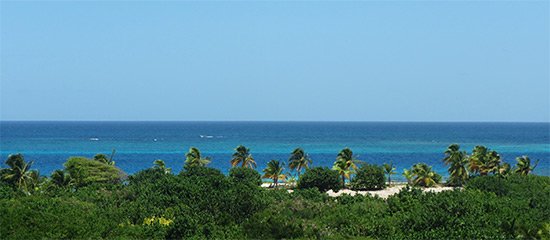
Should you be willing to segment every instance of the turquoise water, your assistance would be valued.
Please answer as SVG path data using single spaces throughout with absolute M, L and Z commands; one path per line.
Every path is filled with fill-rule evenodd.
M 526 155 L 541 161 L 534 173 L 550 176 L 550 123 L 416 123 L 394 122 L 10 122 L 2 121 L 0 125 L 0 155 L 3 160 L 11 153 L 23 153 L 28 160 L 35 160 L 34 167 L 44 174 L 49 175 L 53 170 L 63 168 L 62 164 L 71 156 L 82 156 L 91 157 L 97 153 L 111 154 L 112 149 L 116 149 L 115 161 L 117 166 L 129 174 L 152 166 L 154 159 L 162 159 L 177 172 L 182 168 L 185 154 L 190 146 L 194 146 L 199 148 L 205 156 L 211 156 L 213 160 L 210 166 L 227 172 L 230 166 L 229 161 L 234 148 L 240 144 L 249 147 L 258 164 L 258 170 L 262 170 L 270 159 L 287 160 L 290 152 L 297 147 L 302 147 L 309 153 L 316 166 L 331 166 L 338 151 L 345 147 L 350 147 L 359 158 L 369 163 L 379 164 L 392 161 L 396 164 L 399 172 L 417 162 L 424 162 L 434 166 L 435 170 L 446 176 L 446 168 L 441 161 L 444 156 L 443 152 L 450 143 L 458 143 L 469 152 L 476 145 L 485 145 L 501 153 L 505 161 L 515 164 L 515 156 Z

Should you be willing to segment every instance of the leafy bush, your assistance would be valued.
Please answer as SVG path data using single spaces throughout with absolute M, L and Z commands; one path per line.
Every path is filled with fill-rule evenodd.
M 65 171 L 69 173 L 70 177 L 74 182 L 77 187 L 88 185 L 94 183 L 120 183 L 125 176 L 123 172 L 119 169 L 112 165 L 107 164 L 102 162 L 89 159 L 82 157 L 70 157 L 64 165 L 65 167 Z
M 383 189 L 385 186 L 385 182 L 386 180 L 384 170 L 382 166 L 373 165 L 365 164 L 359 168 L 355 176 L 351 182 L 352 189 L 359 190 L 374 190 Z
M 292 195 L 301 197 L 301 198 L 309 200 L 318 202 L 322 202 L 328 200 L 330 197 L 326 194 L 323 192 L 318 191 L 316 188 L 309 188 L 307 189 L 298 189 L 293 191 Z
M 510 182 L 503 178 L 499 176 L 480 176 L 472 178 L 466 183 L 465 188 L 471 189 L 475 189 L 483 191 L 492 192 L 499 196 L 503 196 L 508 195 L 511 187 Z
M 298 189 L 317 188 L 320 192 L 325 192 L 330 189 L 334 191 L 338 191 L 342 186 L 342 181 L 338 172 L 325 167 L 317 167 L 315 168 L 307 169 L 304 174 L 300 176 L 299 180 L 297 185 Z
M 550 177 L 546 177 L 533 175 L 528 175 L 526 176 L 518 174 L 513 174 L 505 178 L 497 175 L 493 176 L 483 176 L 475 177 L 469 180 L 465 187 L 469 189 L 475 189 L 494 193 L 500 196 L 511 196 L 524 198 L 533 196 L 550 191 Z
M 92 203 L 83 202 L 72 198 L 54 198 L 39 196 L 33 196 L 16 199 L 0 200 L 0 235 L 4 239 L 63 239 L 86 238 L 105 238 L 105 234 L 109 229 L 113 229 L 117 227 L 116 223 L 106 215 L 101 214 L 102 210 Z
M 262 209 L 266 206 L 265 190 L 251 184 L 235 182 L 231 178 L 224 175 L 218 170 L 205 167 L 191 167 L 176 176 L 148 170 L 136 174 L 136 177 L 131 177 L 128 186 L 128 200 L 124 206 L 128 214 L 130 223 L 135 225 L 153 217 L 162 217 L 173 222 L 166 229 L 166 238 L 188 238 L 192 237 L 205 238 L 242 238 L 243 232 L 236 226 L 256 212 Z M 146 175 L 153 176 L 149 180 Z
M 16 192 L 15 192 L 14 188 L 6 183 L 2 182 L 0 182 L 0 199 L 6 199 L 15 197 Z
M 463 191 L 457 190 L 438 193 L 423 193 L 418 190 L 412 190 L 406 189 L 399 194 L 388 199 L 389 214 L 397 229 L 397 233 L 401 238 L 416 239 L 439 239 L 443 238 L 450 239 L 493 238 L 496 236 L 503 236 L 499 228 L 500 219 L 495 216 L 501 216 L 501 212 L 505 210 L 499 201 L 498 197 L 493 194 L 475 191 Z
M 250 168 L 242 167 L 234 167 L 230 169 L 229 175 L 232 180 L 236 182 L 251 184 L 259 186 L 262 184 L 261 175 L 255 170 Z
M 221 172 L 220 170 L 208 167 L 202 166 L 186 166 L 185 170 L 179 173 L 180 176 L 189 177 L 203 177 L 210 178 L 214 177 L 217 178 L 221 178 L 225 177 Z

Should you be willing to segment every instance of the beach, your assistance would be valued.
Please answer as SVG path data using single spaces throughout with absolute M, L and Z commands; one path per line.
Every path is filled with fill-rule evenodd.
M 399 193 L 402 189 L 406 187 L 406 184 L 402 183 L 398 183 L 379 190 L 358 190 L 342 189 L 337 191 L 329 190 L 326 193 L 331 197 L 338 197 L 344 195 L 351 195 L 349 196 L 362 195 L 364 196 L 369 195 L 375 197 L 379 197 L 383 199 L 386 199 L 393 195 Z M 445 191 L 451 191 L 457 189 L 463 189 L 461 188 L 450 187 L 442 186 L 433 186 L 435 187 L 423 188 L 419 188 L 424 192 L 432 192 L 437 193 Z M 272 188 L 272 183 L 262 183 L 261 187 L 266 188 Z M 285 183 L 279 183 L 279 188 L 284 188 L 286 187 Z M 294 192 L 294 190 L 290 189 L 287 191 L 290 193 Z

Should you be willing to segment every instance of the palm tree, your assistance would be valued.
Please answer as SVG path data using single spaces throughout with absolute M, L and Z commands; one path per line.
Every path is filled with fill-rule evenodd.
M 511 174 L 512 173 L 512 169 L 510 164 L 508 163 L 503 163 L 499 169 L 498 170 L 498 174 L 501 176 L 505 177 Z
M 345 188 L 345 179 L 347 178 L 349 179 L 352 172 L 349 167 L 346 163 L 345 161 L 337 161 L 339 160 L 335 161 L 333 166 L 332 169 L 336 171 L 341 175 L 342 179 L 343 188 Z
M 201 166 L 205 166 L 211 162 L 210 158 L 209 157 L 205 157 L 203 158 L 199 149 L 194 147 L 191 147 L 186 155 L 185 165 L 189 167 Z
M 489 150 L 488 159 L 489 161 L 483 169 L 482 167 L 482 171 L 493 173 L 497 173 L 501 167 L 501 163 L 502 163 L 501 157 L 499 153 L 493 150 L 491 150 L 490 152 Z
M 351 180 L 351 173 L 352 175 L 356 169 L 357 171 L 357 164 L 361 162 L 360 160 L 356 159 L 356 158 L 351 149 L 347 148 L 345 148 L 339 152 L 337 156 L 332 169 L 338 171 L 342 177 L 344 189 L 345 187 L 345 179 L 347 178 Z
M 450 144 L 445 152 L 445 157 L 443 161 L 446 165 L 450 165 L 448 170 L 449 174 L 449 183 L 452 185 L 457 185 L 459 186 L 465 183 L 469 177 L 468 168 L 467 170 L 468 161 L 468 157 L 466 151 L 460 151 L 460 146 L 457 144 Z
M 113 160 L 114 155 L 116 150 L 114 148 L 110 157 L 108 157 L 104 154 L 101 153 L 94 156 L 94 160 L 99 161 L 106 164 L 111 165 L 115 165 L 115 162 Z
M 283 180 L 287 177 L 283 174 L 282 173 L 284 169 L 283 164 L 283 163 L 277 160 L 271 160 L 271 161 L 267 163 L 267 167 L 263 170 L 264 174 L 261 178 L 268 178 L 272 179 L 275 187 L 277 187 L 279 179 Z
M 253 157 L 250 153 L 250 149 L 249 149 L 242 145 L 239 145 L 235 150 L 235 154 L 234 152 L 232 156 L 231 163 L 232 167 L 234 167 L 240 164 L 241 164 L 242 167 L 256 168 L 256 163 Z
M 531 161 L 529 157 L 527 156 L 520 156 L 522 157 L 517 157 L 516 160 L 517 161 L 515 173 L 518 173 L 522 175 L 527 175 L 532 171 L 535 169 L 538 164 L 539 160 L 536 161 L 534 166 L 531 166 Z
M 384 167 L 384 171 L 388 176 L 388 180 L 390 187 L 391 185 L 391 175 L 396 174 L 395 170 L 396 170 L 393 163 L 391 161 L 390 164 L 384 163 L 383 166 Z
M 94 160 L 106 163 L 108 159 L 106 155 L 101 153 L 97 154 L 93 157 Z
M 480 173 L 480 169 L 482 165 L 486 162 L 487 150 L 487 148 L 483 146 L 475 146 L 473 150 L 471 155 L 468 159 L 469 163 L 468 167 L 471 172 L 474 173 Z
M 441 176 L 433 171 L 431 167 L 424 163 L 420 163 L 413 165 L 413 166 L 411 171 L 414 177 L 413 181 L 413 185 L 428 187 L 434 186 L 436 184 L 440 182 Z
M 59 169 L 57 170 L 56 170 L 52 173 L 51 178 L 52 183 L 60 187 L 70 186 L 72 183 L 70 175 L 64 171 Z
M 302 148 L 295 148 L 297 149 L 293 150 L 290 156 L 288 161 L 290 170 L 296 170 L 300 174 L 302 169 L 309 169 L 309 165 L 313 162 L 312 161 Z
M 490 150 L 484 146 L 477 146 L 472 150 L 472 155 L 468 158 L 469 166 L 469 170 L 474 173 L 478 173 L 482 176 L 488 175 L 488 173 L 495 173 L 499 171 L 501 160 L 500 155 L 495 151 Z
M 171 172 L 171 168 L 167 168 L 164 161 L 160 159 L 158 159 L 153 162 L 154 166 L 153 168 L 158 169 L 159 169 L 166 174 L 169 174 Z
M 34 161 L 29 162 L 25 162 L 24 158 L 22 154 L 14 154 L 9 156 L 5 163 L 10 167 L 3 170 L 2 173 L 1 179 L 26 192 L 28 192 L 34 185 L 38 180 L 39 176 L 38 172 L 30 169 Z
M 413 175 L 412 171 L 408 169 L 404 169 L 403 172 L 403 176 L 407 179 L 407 183 L 410 185 L 412 185 L 412 181 Z

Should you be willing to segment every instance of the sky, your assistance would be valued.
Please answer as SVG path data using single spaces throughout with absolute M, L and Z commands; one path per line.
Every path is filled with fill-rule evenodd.
M 0 120 L 29 120 L 230 121 L 493 121 L 550 122 L 550 1 L 545 1 L 314 1 L 287 2 L 225 1 L 198 2 L 180 1 L 98 1 L 60 2 L 2 1 L 0 5 Z

